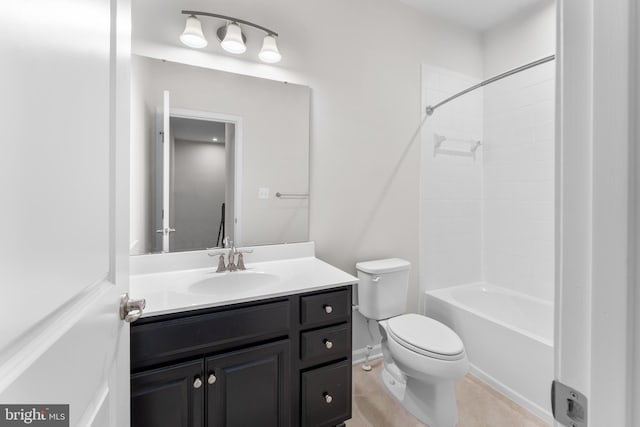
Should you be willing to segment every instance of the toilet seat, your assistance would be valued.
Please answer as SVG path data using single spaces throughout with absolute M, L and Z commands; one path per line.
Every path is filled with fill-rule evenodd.
M 433 319 L 420 315 L 411 313 L 397 316 L 387 320 L 389 334 L 398 344 L 407 349 L 425 356 L 441 360 L 459 360 L 465 357 L 464 346 L 462 342 L 456 333 L 445 325 Z

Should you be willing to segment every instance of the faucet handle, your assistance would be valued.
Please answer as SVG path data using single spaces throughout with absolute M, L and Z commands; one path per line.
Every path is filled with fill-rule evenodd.
M 236 268 L 239 270 L 246 270 L 246 266 L 245 268 L 243 257 L 243 253 L 249 253 L 247 252 L 238 251 L 238 260 Z
M 222 272 L 226 271 L 226 268 L 223 254 L 220 254 L 219 257 L 218 266 L 216 272 Z

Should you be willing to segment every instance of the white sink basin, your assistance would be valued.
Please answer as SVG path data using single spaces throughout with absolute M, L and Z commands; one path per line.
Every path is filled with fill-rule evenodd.
M 267 289 L 275 287 L 280 284 L 280 277 L 276 275 L 258 271 L 236 271 L 234 272 L 214 273 L 213 275 L 205 279 L 195 282 L 188 287 L 188 291 L 193 293 L 207 295 L 222 295 L 236 293 L 246 290 L 254 291 Z
M 338 286 L 356 283 L 358 279 L 312 256 L 295 257 L 247 263 L 247 270 L 231 272 L 216 273 L 206 250 L 198 253 L 205 268 L 189 268 L 136 274 L 131 276 L 131 298 L 146 298 L 147 304 L 143 317 L 147 317 L 232 304 L 248 302 L 331 288 Z M 140 261 L 151 262 L 158 268 L 166 268 L 166 264 L 171 264 L 173 258 L 190 254 L 177 252 L 169 254 L 154 255 Z M 185 264 L 186 268 L 194 266 Z

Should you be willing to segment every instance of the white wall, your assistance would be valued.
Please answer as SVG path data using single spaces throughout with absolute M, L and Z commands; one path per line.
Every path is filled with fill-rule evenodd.
M 483 147 L 477 149 L 475 158 L 438 153 L 434 155 L 435 135 L 464 141 L 445 141 L 440 147 L 463 153 L 470 153 L 471 143 L 463 142 L 474 140 L 483 141 L 483 104 L 482 89 L 468 94 L 440 108 L 427 119 L 422 132 L 420 218 L 420 282 L 421 290 L 430 290 L 482 280 L 482 210 Z M 481 80 L 442 68 L 423 65 L 423 109 L 428 105 L 434 105 L 456 93 L 477 83 Z
M 547 300 L 554 300 L 554 211 L 555 143 L 554 126 L 555 104 L 555 62 L 549 62 L 484 87 L 484 168 L 483 172 L 484 194 L 484 277 L 487 282 Z M 485 76 L 488 77 L 555 53 L 555 4 L 551 2 L 525 16 L 492 29 L 484 35 L 485 63 Z
M 221 218 L 221 204 L 225 202 L 226 171 L 225 160 L 225 144 L 218 144 L 209 142 L 180 140 L 176 138 L 174 150 L 172 193 L 175 201 L 171 215 L 176 232 L 171 234 L 171 251 L 178 251 L 202 249 L 216 246 L 216 240 L 218 235 Z
M 555 204 L 554 178 L 555 174 L 554 99 L 554 85 L 555 63 L 547 63 L 486 87 L 484 106 L 485 115 L 484 128 L 484 250 L 485 280 L 489 283 L 551 301 L 554 294 L 554 226 Z
M 412 264 L 408 302 L 409 310 L 417 310 L 418 283 L 420 143 L 411 139 L 421 119 L 421 64 L 427 62 L 477 76 L 481 74 L 480 38 L 475 33 L 425 16 L 394 1 L 371 1 L 328 2 L 316 3 L 306 15 L 319 18 L 309 23 L 310 35 L 314 35 L 308 67 L 305 71 L 311 78 L 313 90 L 311 189 L 311 238 L 316 241 L 319 257 L 349 272 L 355 273 L 355 262 L 395 256 L 409 260 Z
M 131 112 L 130 139 L 130 195 L 129 212 L 130 254 L 145 253 L 152 249 L 155 236 L 150 234 L 149 218 L 151 218 L 152 190 L 151 184 L 152 156 L 150 144 L 136 143 L 142 141 L 149 141 L 155 133 L 153 120 L 143 100 L 145 95 L 145 84 L 144 73 L 131 71 L 131 103 L 130 108 Z
M 542 4 L 524 15 L 499 25 L 491 29 L 483 34 L 484 64 L 484 76 L 487 78 L 532 61 L 555 53 L 556 47 L 556 6 L 554 0 L 546 0 Z
M 223 0 L 215 4 L 217 12 L 244 17 L 278 30 L 283 62 L 274 67 L 218 58 L 189 50 L 178 50 L 177 36 L 166 40 L 174 46 L 156 50 L 158 55 L 177 55 L 188 61 L 200 61 L 231 70 L 269 77 L 287 76 L 297 83 L 309 84 L 313 92 L 311 108 L 310 238 L 316 241 L 318 257 L 354 274 L 356 261 L 393 256 L 405 258 L 412 262 L 410 309 L 417 310 L 419 171 L 419 144 L 409 141 L 420 121 L 421 63 L 430 63 L 480 77 L 482 73 L 481 40 L 477 33 L 422 14 L 394 0 L 369 0 L 306 2 L 291 0 L 274 0 L 266 7 L 257 7 L 252 0 Z M 147 4 L 157 18 L 163 17 L 166 1 L 141 0 L 134 5 L 134 36 L 138 33 L 135 24 L 137 10 Z M 142 49 L 142 44 L 155 42 L 164 43 L 163 34 L 149 22 L 149 37 L 142 43 L 134 38 L 134 49 Z M 189 5 L 195 9 L 210 10 L 210 2 L 195 0 Z M 177 13 L 175 7 L 168 7 L 167 17 Z

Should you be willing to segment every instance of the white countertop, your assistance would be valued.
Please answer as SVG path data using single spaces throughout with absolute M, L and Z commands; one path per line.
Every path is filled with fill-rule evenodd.
M 216 273 L 216 266 L 173 271 L 148 272 L 131 275 L 130 293 L 132 299 L 145 298 L 147 303 L 142 318 L 185 311 L 259 300 L 305 292 L 327 289 L 357 283 L 357 278 L 312 256 L 305 256 L 297 258 L 291 258 L 251 263 L 246 263 L 247 270 L 234 272 Z

